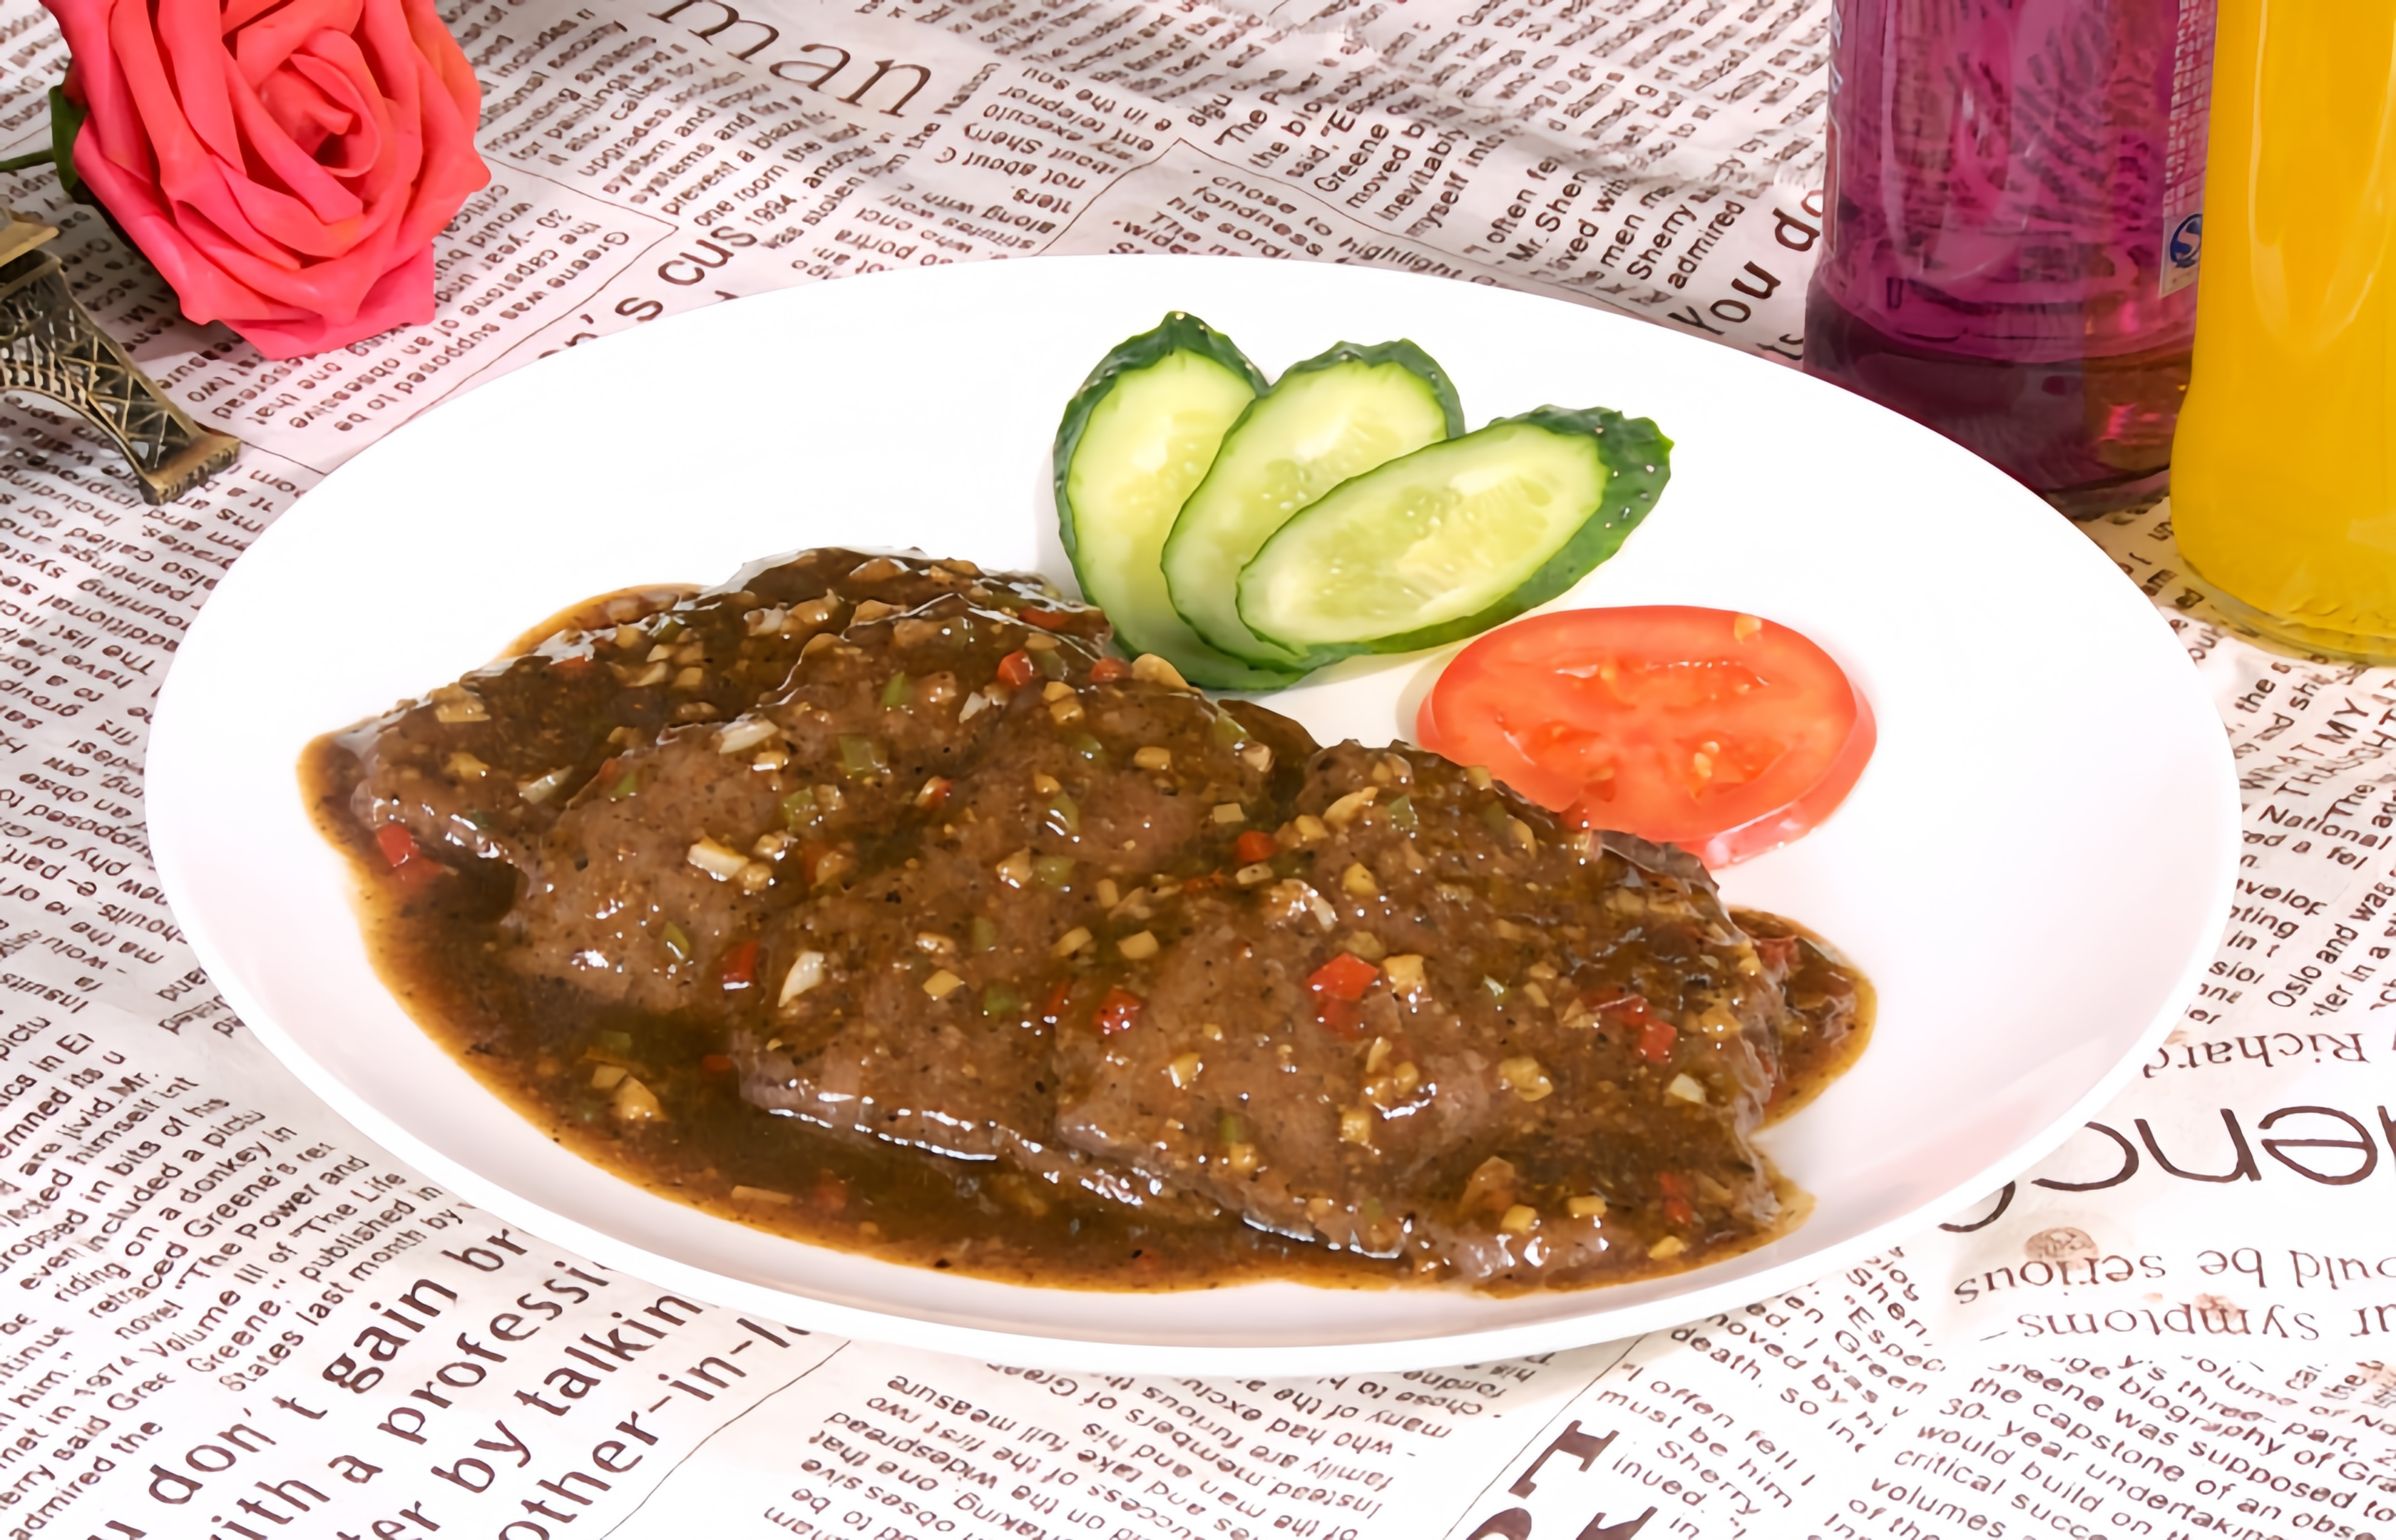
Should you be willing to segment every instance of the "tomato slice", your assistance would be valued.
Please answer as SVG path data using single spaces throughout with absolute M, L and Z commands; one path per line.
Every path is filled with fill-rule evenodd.
M 1483 635 L 1451 661 L 1419 710 L 1417 733 L 1424 745 L 1459 763 L 1483 766 L 1526 798 L 1591 828 L 1610 828 L 1688 848 L 1712 868 L 1732 864 L 1787 843 L 1822 822 L 1847 797 L 1874 750 L 1877 733 L 1869 705 L 1832 658 L 1802 632 L 1750 616 L 1695 606 L 1637 606 L 1561 611 L 1517 621 Z

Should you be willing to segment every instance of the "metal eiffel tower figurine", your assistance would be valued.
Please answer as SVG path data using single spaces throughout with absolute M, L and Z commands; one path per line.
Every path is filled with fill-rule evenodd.
M 115 442 L 131 466 L 145 502 L 154 506 L 173 501 L 233 462 L 242 445 L 237 438 L 200 427 L 155 385 L 73 299 L 56 256 L 36 249 L 58 234 L 56 228 L 2 208 L 7 222 L 0 231 L 0 391 L 20 391 L 51 398 L 87 420 Z

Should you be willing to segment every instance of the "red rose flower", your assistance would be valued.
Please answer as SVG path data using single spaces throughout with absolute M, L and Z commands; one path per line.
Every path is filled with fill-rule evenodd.
M 465 58 L 429 0 L 46 0 L 73 53 L 65 90 L 88 112 L 73 146 L 74 170 L 176 291 L 190 320 L 225 322 L 270 357 L 285 358 L 336 347 L 433 315 L 433 238 L 488 176 L 473 144 L 481 93 Z

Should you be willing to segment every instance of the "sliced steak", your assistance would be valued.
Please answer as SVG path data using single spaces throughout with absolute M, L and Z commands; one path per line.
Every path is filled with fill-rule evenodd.
M 731 948 L 754 940 L 768 918 L 888 859 L 904 859 L 944 783 L 979 760 L 1005 713 L 989 694 L 1004 658 L 1035 640 L 1053 652 L 1080 645 L 947 593 L 918 608 L 852 624 L 808 645 L 779 689 L 733 721 L 669 730 L 656 743 L 612 756 L 538 845 L 518 910 L 516 966 L 544 976 L 582 978 L 592 991 L 651 1010 L 673 1009 L 699 999 Z
M 1065 1074 L 1059 1133 L 1068 1143 L 1199 1192 L 1272 1231 L 1417 1262 L 1475 1281 L 1525 1282 L 1637 1270 L 1771 1224 L 1777 1203 L 1765 1164 L 1746 1141 L 1769 1095 L 1781 1004 L 1756 955 L 1693 861 L 1616 837 L 1597 843 L 1428 754 L 1369 751 L 1349 743 L 1317 756 L 1269 882 L 1184 906 L 1168 945 L 1120 987 L 1142 998 L 1137 1014 L 1070 1022 L 1058 1038 Z
M 369 831 L 396 823 L 433 858 L 494 857 L 526 866 L 539 837 L 612 755 L 671 726 L 732 718 L 782 686 L 802 647 L 819 632 L 953 592 L 999 610 L 1056 606 L 1052 590 L 1034 575 L 981 575 L 971 564 L 818 549 L 751 564 L 724 585 L 686 597 L 671 589 L 622 594 L 582 607 L 536 647 L 495 662 L 339 735 L 339 744 L 358 760 L 352 812 Z M 1097 611 L 1060 609 L 1072 630 L 1103 634 Z
M 1130 678 L 1068 641 L 1026 651 L 1051 669 L 955 727 L 960 751 L 937 761 L 944 783 L 880 810 L 872 835 L 831 847 L 834 873 L 760 923 L 762 977 L 771 989 L 741 1003 L 743 1029 L 732 1053 L 752 1103 L 839 1130 L 972 1160 L 1003 1158 L 1037 1179 L 1173 1215 L 1212 1215 L 1212 1203 L 1058 1139 L 1052 1029 L 1108 968 L 1095 934 L 1111 928 L 1118 959 L 1128 936 L 1114 923 L 1140 913 L 1152 888 L 1220 870 L 1250 811 L 1271 814 L 1271 751 L 1197 693 Z M 971 692 L 989 699 L 1002 657 L 943 660 Z M 890 750 L 894 764 L 928 746 Z M 893 778 L 910 785 L 927 761 Z M 1178 744 L 1165 760 L 1142 750 Z

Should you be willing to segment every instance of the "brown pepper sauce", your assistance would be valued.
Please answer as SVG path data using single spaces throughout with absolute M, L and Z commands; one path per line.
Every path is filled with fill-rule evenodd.
M 1207 1288 L 1275 1278 L 1327 1286 L 1386 1286 L 1412 1277 L 1404 1260 L 1378 1260 L 1267 1234 L 1227 1214 L 1206 1223 L 1160 1221 L 1099 1201 L 1054 1196 L 996 1164 L 951 1160 L 836 1135 L 794 1118 L 774 1116 L 740 1099 L 718 1024 L 604 1005 L 518 975 L 504 965 L 499 923 L 514 901 L 516 873 L 495 861 L 411 891 L 392 873 L 349 810 L 356 762 L 327 734 L 302 755 L 300 778 L 320 832 L 353 859 L 355 902 L 378 974 L 420 1027 L 486 1086 L 562 1147 L 646 1190 L 792 1240 L 1008 1282 L 1137 1291 Z M 1766 1111 L 1767 1123 L 1801 1109 L 1857 1059 L 1870 1036 L 1874 1002 L 1869 982 L 1810 933 L 1777 917 L 1740 911 L 1738 921 L 1758 937 L 1790 937 L 1798 949 L 1786 987 L 1798 1021 L 1782 1044 L 1783 1080 Z M 623 1125 L 593 1078 L 617 1066 L 634 1075 L 677 1110 L 672 1120 Z M 1782 1182 L 1783 1223 L 1733 1247 L 1710 1246 L 1692 1264 L 1710 1263 L 1792 1230 L 1811 1206 L 1807 1195 Z M 1842 1011 L 1850 998 L 1852 1027 L 1828 1041 L 1812 1025 Z M 578 606 L 527 637 L 536 641 L 587 606 Z

